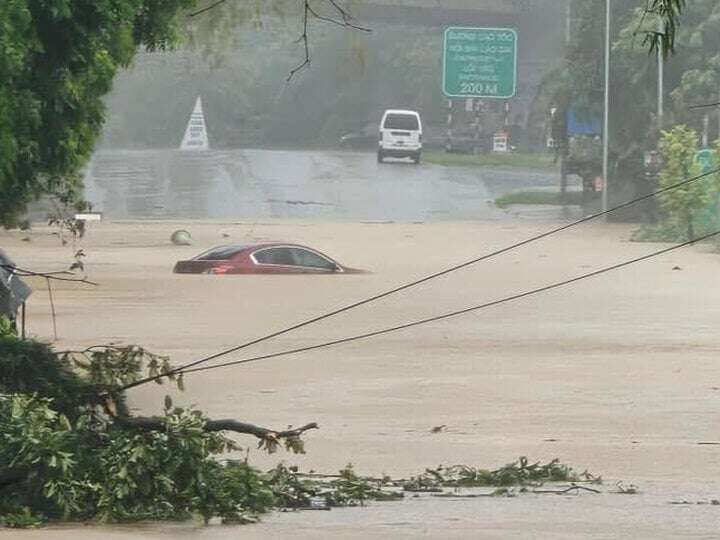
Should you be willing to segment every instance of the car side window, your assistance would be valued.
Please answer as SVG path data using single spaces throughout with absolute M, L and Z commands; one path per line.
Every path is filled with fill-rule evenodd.
M 253 255 L 257 262 L 263 264 L 286 265 L 297 265 L 289 248 L 268 248 L 255 252 Z
M 297 265 L 299 266 L 329 270 L 334 270 L 338 267 L 334 262 L 328 259 L 308 250 L 296 248 L 293 248 L 292 251 Z

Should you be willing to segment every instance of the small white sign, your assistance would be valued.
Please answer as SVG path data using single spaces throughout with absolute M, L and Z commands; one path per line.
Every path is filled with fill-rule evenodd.
M 80 214 L 75 214 L 74 219 L 81 221 L 101 221 L 102 217 L 102 213 L 78 213 Z
M 496 135 L 493 139 L 493 152 L 508 152 L 508 137 L 504 135 Z
M 202 106 L 202 101 L 199 95 L 192 113 L 188 122 L 184 136 L 180 146 L 180 150 L 189 151 L 207 151 L 209 148 L 209 143 L 205 119 Z

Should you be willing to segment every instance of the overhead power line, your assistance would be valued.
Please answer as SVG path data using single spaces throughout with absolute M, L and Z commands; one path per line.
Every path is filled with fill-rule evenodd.
M 320 349 L 379 336 L 451 318 L 503 304 L 556 289 L 650 259 L 679 249 L 692 244 L 703 241 L 720 234 L 719 230 L 703 236 L 642 256 L 558 282 L 492 301 L 455 311 L 371 332 L 348 337 L 309 346 L 292 349 L 246 359 L 239 360 L 208 366 L 198 367 L 182 370 L 183 374 L 198 372 L 233 366 Z
M 688 109 L 694 110 L 695 109 L 699 109 L 716 107 L 720 106 L 720 102 L 712 102 L 714 103 L 701 104 L 689 106 Z
M 340 314 L 411 288 L 518 248 L 535 242 L 579 225 L 599 218 L 691 183 L 698 181 L 708 176 L 720 172 L 720 168 L 716 168 L 696 176 L 685 179 L 640 197 L 631 200 L 595 214 L 590 215 L 531 237 L 494 251 L 383 292 L 282 329 L 180 366 L 166 373 L 144 378 L 121 387 L 120 391 L 127 390 L 187 370 L 216 359 L 316 323 Z

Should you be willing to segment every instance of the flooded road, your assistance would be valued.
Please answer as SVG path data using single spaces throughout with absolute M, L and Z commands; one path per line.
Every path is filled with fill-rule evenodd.
M 492 205 L 492 200 L 500 194 L 527 186 L 550 185 L 557 182 L 557 174 L 522 171 L 492 171 L 396 161 L 378 165 L 373 153 L 266 150 L 233 150 L 192 153 L 175 150 L 148 150 L 130 151 L 114 150 L 95 153 L 85 178 L 86 196 L 96 209 L 111 218 L 290 219 L 307 219 L 410 222 L 421 221 L 497 219 L 505 213 Z
M 11 540 L 116 538 L 122 540 L 146 538 L 481 538 L 646 538 L 650 539 L 715 538 L 720 507 L 707 502 L 720 497 L 720 456 L 717 423 L 720 377 L 717 334 L 720 288 L 715 285 L 720 259 L 704 245 L 681 250 L 574 286 L 467 316 L 340 347 L 188 376 L 185 393 L 171 392 L 174 403 L 197 406 L 216 418 L 237 418 L 276 428 L 317 421 L 321 429 L 307 435 L 307 455 L 262 454 L 248 438 L 238 437 L 256 467 L 268 470 L 280 461 L 329 474 L 352 462 L 359 474 L 409 476 L 438 465 L 467 464 L 494 469 L 523 455 L 546 462 L 554 458 L 604 477 L 603 494 L 525 496 L 460 500 L 414 499 L 364 508 L 263 516 L 262 523 L 245 528 L 163 524 L 108 527 L 86 526 L 2 534 Z M 544 231 L 554 225 L 503 220 L 483 222 L 373 223 L 287 221 L 109 220 L 91 224 L 82 243 L 88 276 L 102 285 L 91 288 L 68 284 L 54 287 L 60 348 L 80 348 L 99 343 L 139 343 L 182 364 Z M 592 223 L 403 293 L 226 358 L 232 360 L 303 346 L 365 332 L 503 297 L 657 250 L 660 246 L 626 241 L 632 227 Z M 174 262 L 220 243 L 285 239 L 320 248 L 344 263 L 373 273 L 341 276 L 212 276 L 171 274 Z M 74 252 L 39 224 L 32 232 L 2 232 L 2 243 L 20 265 L 49 269 L 66 267 Z M 30 334 L 52 342 L 51 312 L 43 282 L 30 280 L 35 290 L 28 309 Z M 130 392 L 135 410 L 156 414 L 169 387 L 146 386 Z M 193 246 L 172 246 L 168 237 L 176 227 L 192 231 Z M 640 495 L 613 495 L 618 480 L 640 486 Z
M 430 496 L 410 497 L 396 503 L 373 503 L 363 508 L 337 508 L 327 512 L 293 512 L 264 515 L 260 524 L 237 526 L 187 524 L 143 524 L 108 526 L 87 526 L 81 529 L 71 526 L 56 527 L 35 531 L 3 532 L 3 540 L 156 540 L 232 540 L 240 538 L 244 540 L 288 539 L 299 540 L 431 539 L 442 540 L 510 540 L 546 539 L 575 540 L 579 538 L 598 540 L 674 540 L 679 539 L 716 540 L 718 507 L 710 504 L 696 505 L 671 505 L 667 503 L 677 494 L 656 491 L 656 486 L 645 486 L 653 492 L 632 496 L 612 494 L 559 496 L 531 495 L 509 498 L 453 499 L 439 500 Z

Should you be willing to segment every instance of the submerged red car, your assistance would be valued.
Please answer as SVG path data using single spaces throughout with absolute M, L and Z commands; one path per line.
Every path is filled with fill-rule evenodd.
M 321 252 L 305 246 L 279 243 L 267 243 L 263 244 L 233 245 L 218 246 L 191 259 L 177 262 L 173 271 L 177 273 L 210 274 L 295 274 L 299 273 L 318 274 L 363 273 L 363 271 L 343 266 Z

